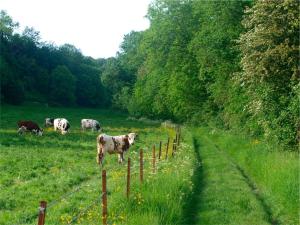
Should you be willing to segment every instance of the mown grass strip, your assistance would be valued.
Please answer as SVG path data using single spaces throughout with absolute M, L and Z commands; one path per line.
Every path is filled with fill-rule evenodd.
M 206 134 L 223 151 L 234 161 L 255 184 L 255 188 L 265 203 L 271 214 L 272 214 L 271 219 L 280 224 L 296 225 L 299 224 L 300 196 L 299 190 L 300 184 L 299 176 L 300 174 L 299 153 L 279 150 L 276 146 L 272 146 L 260 140 L 247 137 L 215 129 L 213 130 L 202 127 L 201 132 Z
M 249 225 L 258 224 L 270 224 L 263 208 L 253 194 L 250 188 L 241 174 L 230 162 L 224 155 L 217 151 L 214 145 L 207 139 L 206 134 L 196 129 L 192 132 L 195 134 L 194 139 L 195 152 L 199 151 L 199 159 L 201 163 L 201 167 L 198 175 L 201 181 L 197 180 L 198 189 L 198 195 L 192 197 L 193 199 L 197 199 L 190 202 L 190 205 L 186 205 L 187 209 L 184 210 L 188 212 L 190 208 L 194 214 L 189 216 L 189 220 L 183 221 L 187 224 L 203 224 L 207 225 L 212 224 L 214 225 L 219 224 L 237 224 Z M 197 206 L 197 210 L 192 208 Z

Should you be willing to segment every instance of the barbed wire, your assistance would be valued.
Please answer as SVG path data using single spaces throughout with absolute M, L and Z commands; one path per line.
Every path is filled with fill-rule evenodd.
M 59 197 L 59 199 L 53 201 L 48 204 L 47 209 L 49 209 L 55 205 L 56 205 L 60 202 L 65 199 L 67 199 L 67 197 L 69 197 L 73 195 L 81 190 L 86 187 L 89 187 L 89 185 L 87 184 L 83 186 L 82 183 L 78 185 L 74 188 L 72 188 L 76 190 L 69 192 L 68 192 Z M 86 183 L 90 182 L 93 178 L 97 177 L 98 174 L 96 174 L 92 176 L 91 175 L 90 179 L 89 179 L 83 183 Z
M 103 193 L 102 193 L 100 197 L 94 201 L 89 205 L 82 210 L 75 216 L 74 216 L 68 224 L 71 224 L 77 221 L 80 216 L 85 215 L 86 212 L 95 205 L 98 201 L 100 202 L 102 197 L 103 197 L 104 194 L 108 194 L 105 192 Z
M 13 224 L 15 225 L 19 225 L 30 221 L 33 220 L 33 219 L 38 217 L 39 213 L 39 209 L 38 207 L 38 211 L 35 213 L 29 216 L 25 216 L 22 220 L 22 216 L 21 219 L 19 219 L 17 223 Z
M 82 184 L 76 186 L 74 191 L 70 192 L 67 193 L 59 197 L 59 199 L 53 201 L 48 204 L 47 209 L 49 209 L 54 206 L 56 205 L 64 199 L 66 199 L 71 196 L 83 189 L 84 187 L 88 187 L 90 185 L 86 185 L 82 186 Z M 86 212 L 87 211 L 99 201 L 100 201 L 104 194 L 106 194 L 107 193 L 102 193 L 100 197 L 94 201 L 89 205 L 81 211 L 74 217 L 72 219 L 70 223 L 71 224 L 76 221 L 77 221 L 80 216 L 85 214 Z M 150 163 L 151 162 L 148 162 L 153 160 L 153 156 L 151 154 L 150 148 L 148 147 L 143 147 L 145 148 L 140 148 L 148 151 L 146 152 L 150 154 L 149 155 L 145 154 L 146 157 L 143 158 L 143 165 Z M 35 218 L 39 215 L 39 210 L 38 212 L 19 220 L 19 223 L 14 225 L 19 225 L 20 222 L 26 222 Z M 156 169 L 160 168 L 159 164 L 166 164 L 162 162 L 167 161 L 163 158 L 159 159 L 156 156 Z M 137 162 L 130 166 L 131 169 L 135 169 L 140 167 L 140 162 Z M 74 163 L 74 165 L 84 166 L 88 165 L 89 166 L 98 167 L 98 165 L 93 165 L 89 163 L 79 164 Z M 100 174 L 96 173 L 91 176 L 87 176 L 91 178 L 86 181 L 86 182 L 90 182 L 93 178 L 98 176 Z M 132 175 L 140 174 L 138 170 L 136 170 L 131 172 Z M 156 174 L 157 172 L 154 173 L 150 172 L 148 173 L 152 174 Z M 162 152 L 166 151 L 162 148 L 161 152 Z M 169 150 L 173 147 L 169 146 Z M 130 157 L 130 154 L 127 156 Z M 164 145 L 164 143 L 161 144 Z M 159 144 L 154 144 L 157 145 Z

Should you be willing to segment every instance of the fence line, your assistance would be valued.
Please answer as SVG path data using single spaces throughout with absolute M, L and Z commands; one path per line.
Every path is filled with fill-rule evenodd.
M 86 212 L 95 205 L 96 205 L 97 202 L 101 201 L 102 196 L 103 194 L 98 198 L 100 199 L 97 199 L 94 201 L 89 205 L 82 210 L 75 216 L 74 216 L 70 222 L 70 224 L 71 224 L 77 221 L 78 219 L 81 215 L 85 215 Z
M 55 205 L 56 205 L 63 200 L 66 199 L 71 196 L 84 188 L 90 186 L 88 185 L 83 185 L 85 186 L 78 184 L 80 185 L 77 185 L 74 189 L 76 190 L 69 192 L 68 192 L 59 197 L 58 199 L 53 201 L 49 203 L 47 208 L 49 209 L 53 207 Z M 90 182 L 93 178 L 98 176 L 96 173 L 95 175 L 91 176 L 91 178 L 86 181 L 85 182 L 85 183 Z
M 138 174 L 138 171 L 131 172 L 131 168 L 132 169 L 139 167 L 140 183 L 143 183 L 144 177 L 144 160 L 149 160 L 149 164 L 151 167 L 150 161 L 152 160 L 152 173 L 149 174 L 156 174 L 156 170 L 159 168 L 162 161 L 156 167 L 156 156 L 155 145 L 153 145 L 152 152 L 152 158 L 149 156 L 144 158 L 143 149 L 140 149 L 139 160 L 139 164 L 131 166 L 131 161 L 128 157 L 127 174 L 127 182 L 126 195 L 129 199 L 130 189 L 130 179 L 132 174 Z M 47 208 L 47 201 L 41 201 L 40 203 L 39 212 L 34 214 L 29 217 L 25 217 L 25 219 L 20 219 L 19 222 L 22 221 L 27 222 L 27 220 L 31 220 L 38 215 L 38 225 L 45 225 L 46 210 L 52 207 L 68 197 L 73 195 L 79 191 L 83 188 L 90 185 L 77 185 L 74 191 L 69 192 L 59 197 L 60 198 L 49 203 Z M 89 205 L 82 210 L 75 216 L 71 219 L 70 224 L 74 223 L 76 221 L 83 215 L 93 206 L 100 200 L 102 199 L 102 221 L 103 225 L 107 225 L 107 189 L 106 174 L 106 170 L 102 170 L 102 193 L 99 198 L 98 198 Z M 176 131 L 176 136 L 173 140 L 172 151 L 172 157 L 177 152 L 180 144 L 181 134 L 181 130 L 179 127 Z M 170 143 L 170 138 L 169 136 L 166 145 L 166 152 L 165 159 L 169 158 L 168 157 L 168 151 Z M 162 143 L 160 140 L 159 145 L 158 159 L 161 159 Z M 86 181 L 86 183 L 98 175 L 96 174 Z

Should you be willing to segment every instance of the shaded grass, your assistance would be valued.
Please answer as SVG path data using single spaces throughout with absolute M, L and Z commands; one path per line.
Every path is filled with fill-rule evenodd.
M 195 164 L 192 178 L 191 180 L 193 184 L 193 188 L 191 192 L 187 195 L 186 201 L 183 207 L 184 212 L 183 213 L 183 217 L 181 223 L 184 224 L 196 224 L 199 219 L 197 216 L 200 207 L 201 201 L 202 190 L 203 190 L 206 184 L 205 185 L 205 180 L 203 176 L 203 168 L 201 165 L 202 159 L 201 161 L 200 151 L 199 151 L 201 146 L 200 145 L 199 140 L 198 142 L 196 138 L 193 138 L 193 145 L 195 157 Z

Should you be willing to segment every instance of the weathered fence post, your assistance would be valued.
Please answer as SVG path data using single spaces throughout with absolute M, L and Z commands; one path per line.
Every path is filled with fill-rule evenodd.
M 44 225 L 45 223 L 46 212 L 47 202 L 45 201 L 41 201 L 40 203 L 39 212 L 38 221 L 38 225 Z
M 155 145 L 153 145 L 152 156 L 152 161 L 153 169 L 153 173 L 155 173 L 155 166 L 156 158 L 155 149 Z
M 172 156 L 174 156 L 176 149 L 176 139 L 174 139 L 173 142 L 172 152 Z
M 179 148 L 181 135 L 181 130 L 179 129 L 178 137 L 178 141 L 177 144 Z
M 161 156 L 162 146 L 162 141 L 160 141 L 159 148 L 159 153 L 158 158 L 160 161 Z
M 141 148 L 140 153 L 140 181 L 142 184 L 143 180 L 143 151 Z
M 166 152 L 165 159 L 167 159 L 168 155 L 168 150 L 169 146 L 170 138 L 168 137 L 166 148 Z
M 128 158 L 128 162 L 127 175 L 127 191 L 126 192 L 127 198 L 129 198 L 130 190 L 130 158 Z
M 106 180 L 106 170 L 102 170 L 102 221 L 103 225 L 107 225 L 107 197 Z

